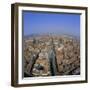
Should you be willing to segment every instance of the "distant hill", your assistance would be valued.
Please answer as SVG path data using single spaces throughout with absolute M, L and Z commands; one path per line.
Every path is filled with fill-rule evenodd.
M 61 34 L 49 33 L 50 34 L 46 33 L 42 33 L 44 34 L 32 34 L 24 36 L 24 39 L 28 39 L 37 37 L 41 37 L 52 36 L 61 36 L 68 37 L 72 37 L 72 38 L 77 40 L 80 41 L 80 36 L 77 36 L 69 34 Z

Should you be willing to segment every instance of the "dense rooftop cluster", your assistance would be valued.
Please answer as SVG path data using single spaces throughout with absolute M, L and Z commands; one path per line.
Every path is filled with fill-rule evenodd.
M 80 73 L 80 41 L 77 39 L 71 36 L 63 35 L 39 35 L 41 36 L 31 37 L 29 38 L 24 40 L 24 75 L 25 77 L 38 76 L 53 76 L 60 75 L 58 76 L 63 75 L 79 75 Z

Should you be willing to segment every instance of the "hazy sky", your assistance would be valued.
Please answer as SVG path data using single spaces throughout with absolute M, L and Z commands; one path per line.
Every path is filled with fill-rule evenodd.
M 41 34 L 48 33 L 63 34 L 68 34 L 76 36 L 80 36 L 80 15 L 78 14 L 65 14 L 67 13 L 63 14 L 59 13 L 60 14 L 52 13 L 47 13 L 37 12 L 27 11 L 23 11 L 23 22 L 24 32 L 24 36 L 32 34 L 39 34 L 43 33 Z

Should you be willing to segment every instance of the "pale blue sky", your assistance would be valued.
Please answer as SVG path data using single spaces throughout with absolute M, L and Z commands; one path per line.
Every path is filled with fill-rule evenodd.
M 63 34 L 67 34 L 76 36 L 80 36 L 80 15 L 78 14 L 68 14 L 64 13 L 66 14 L 61 13 L 57 14 L 59 13 L 49 13 L 37 12 L 27 11 L 23 11 L 22 16 L 23 14 L 23 23 L 24 27 L 23 25 L 24 29 L 23 28 L 24 32 L 24 36 L 30 35 L 33 34 L 39 34 L 48 33 Z

